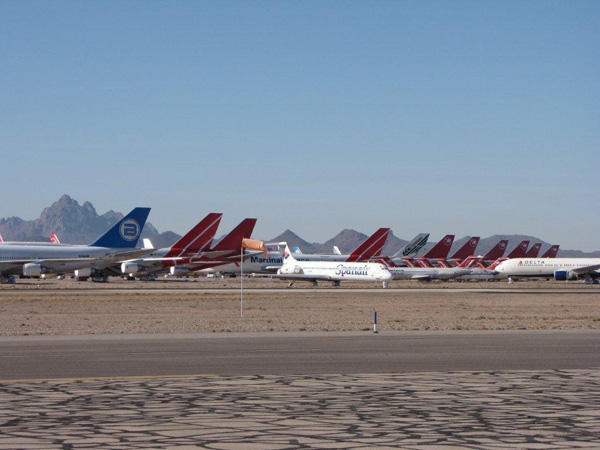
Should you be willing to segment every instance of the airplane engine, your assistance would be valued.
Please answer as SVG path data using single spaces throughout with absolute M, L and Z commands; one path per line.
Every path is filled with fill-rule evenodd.
M 576 280 L 578 279 L 577 274 L 571 272 L 567 270 L 560 270 L 554 272 L 554 279 L 558 281 L 563 281 Z
M 302 268 L 299 266 L 295 266 L 294 269 L 294 274 L 302 274 L 304 273 Z
M 171 276 L 180 277 L 187 276 L 189 272 L 188 268 L 184 266 L 174 266 L 169 269 L 169 272 Z
M 123 274 L 129 275 L 133 275 L 141 271 L 141 267 L 136 263 L 132 262 L 123 262 L 121 265 L 121 270 Z
M 90 268 L 82 268 L 84 269 L 79 269 L 74 271 L 74 274 L 76 278 L 86 278 L 90 277 L 92 273 L 92 269 Z
M 37 277 L 42 275 L 40 274 L 46 273 L 47 269 L 45 267 L 38 263 L 28 263 L 23 265 L 23 274 L 24 276 L 28 276 Z

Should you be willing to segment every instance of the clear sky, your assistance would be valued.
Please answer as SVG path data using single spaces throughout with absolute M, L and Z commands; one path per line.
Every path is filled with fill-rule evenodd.
M 31 219 L 65 192 L 81 202 L 90 200 L 101 214 L 110 209 L 126 212 L 136 205 L 153 207 L 150 219 L 160 231 L 185 232 L 209 211 L 224 212 L 221 233 L 245 217 L 259 217 L 255 236 L 269 238 L 289 227 L 309 241 L 323 241 L 346 227 L 369 233 L 381 226 L 390 226 L 398 237 L 409 238 L 421 231 L 431 231 L 433 240 L 445 235 L 531 234 L 570 249 L 599 250 L 600 199 L 600 1 L 126 1 L 0 1 L 0 175 L 2 191 L 0 217 L 15 216 Z

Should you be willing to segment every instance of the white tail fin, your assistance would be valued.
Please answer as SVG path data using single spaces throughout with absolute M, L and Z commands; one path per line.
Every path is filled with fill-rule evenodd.
M 146 238 L 144 238 L 143 241 L 143 248 L 146 249 L 153 249 L 154 247 L 150 239 Z
M 336 255 L 340 255 L 342 254 L 340 250 L 337 246 L 333 246 L 333 253 Z

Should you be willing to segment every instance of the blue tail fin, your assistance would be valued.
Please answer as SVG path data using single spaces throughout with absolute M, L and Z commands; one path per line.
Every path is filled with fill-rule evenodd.
M 91 246 L 115 248 L 135 248 L 151 208 L 137 207 L 93 243 L 92 242 Z

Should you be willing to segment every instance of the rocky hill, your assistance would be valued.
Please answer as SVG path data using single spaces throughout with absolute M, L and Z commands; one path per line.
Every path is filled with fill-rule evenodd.
M 109 211 L 100 216 L 90 202 L 85 202 L 81 205 L 68 195 L 63 195 L 60 199 L 42 211 L 38 219 L 27 221 L 17 217 L 0 218 L 0 234 L 5 240 L 24 241 L 49 241 L 49 234 L 56 233 L 63 243 L 86 244 L 93 241 L 124 216 L 121 212 Z M 305 253 L 331 254 L 334 246 L 338 246 L 343 253 L 349 253 L 367 239 L 368 235 L 346 228 L 324 243 L 310 243 L 289 229 L 266 242 L 274 242 L 286 241 L 291 246 L 298 246 Z M 538 242 L 542 242 L 541 255 L 554 243 L 545 242 L 533 236 L 523 235 L 493 235 L 480 240 L 476 253 L 481 256 L 486 253 L 501 239 L 509 239 L 508 252 L 523 240 L 530 240 L 532 244 Z M 155 247 L 169 247 L 181 236 L 171 231 L 160 233 L 148 221 L 141 236 L 150 238 Z M 408 242 L 397 237 L 391 231 L 383 252 L 387 255 L 393 255 Z M 600 251 L 586 253 L 576 250 L 560 249 L 559 256 L 567 257 L 600 257 Z M 471 237 L 456 238 L 450 254 L 454 252 Z M 436 242 L 431 242 L 425 247 L 425 251 L 433 246 Z M 406 237 L 412 240 L 412 235 Z

